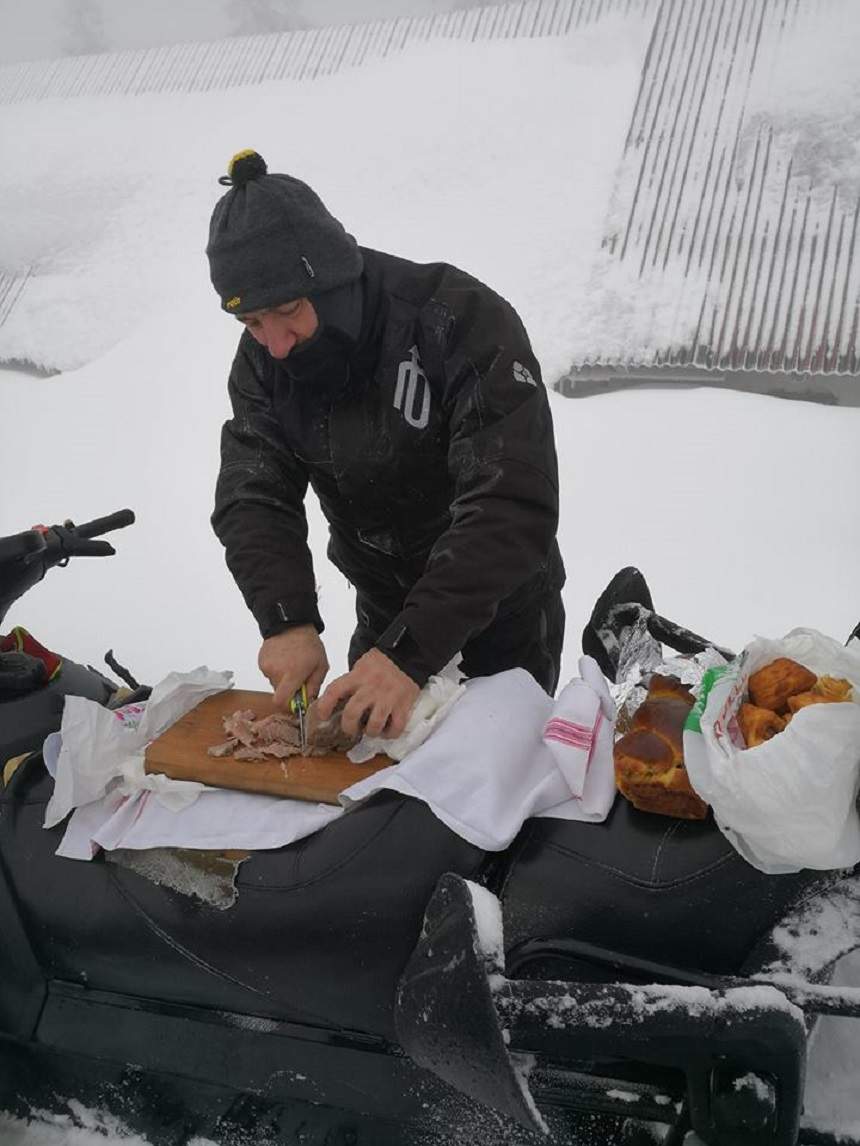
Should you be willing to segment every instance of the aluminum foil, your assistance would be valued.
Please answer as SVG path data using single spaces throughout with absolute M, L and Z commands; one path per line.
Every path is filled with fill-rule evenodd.
M 728 663 L 725 657 L 711 646 L 692 656 L 664 655 L 662 646 L 648 634 L 644 619 L 631 630 L 630 642 L 625 642 L 616 682 L 608 687 L 619 711 L 615 730 L 619 736 L 627 731 L 633 714 L 645 700 L 652 673 L 675 677 L 690 688 L 694 697 L 698 697 L 705 670 Z

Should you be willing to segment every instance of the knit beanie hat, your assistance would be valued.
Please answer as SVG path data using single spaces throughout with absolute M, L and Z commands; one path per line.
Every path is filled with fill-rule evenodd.
M 301 181 L 285 174 L 269 174 L 265 161 L 253 149 L 236 153 L 228 167 L 228 174 L 218 181 L 232 188 L 217 202 L 211 218 L 207 250 L 211 280 L 226 312 L 237 314 L 277 306 L 301 297 L 312 296 L 359 278 L 364 263 L 356 241 L 328 211 L 314 191 Z

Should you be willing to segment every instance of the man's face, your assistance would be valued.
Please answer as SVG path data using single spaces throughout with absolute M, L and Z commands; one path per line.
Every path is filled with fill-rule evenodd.
M 311 338 L 317 330 L 319 322 L 315 309 L 309 299 L 302 298 L 273 308 L 249 312 L 237 317 L 247 328 L 256 341 L 266 348 L 269 354 L 276 359 L 285 359 L 295 347 Z

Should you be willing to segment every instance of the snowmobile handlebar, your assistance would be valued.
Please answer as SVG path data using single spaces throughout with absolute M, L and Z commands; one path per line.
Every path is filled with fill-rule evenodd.
M 117 552 L 109 542 L 95 539 L 103 534 L 132 524 L 136 520 L 133 511 L 125 509 L 94 519 L 77 526 L 68 518 L 62 525 L 45 526 L 37 525 L 26 531 L 0 539 L 0 624 L 11 604 L 42 579 L 50 568 L 67 564 L 70 557 L 87 556 L 110 556 Z
M 129 509 L 123 509 L 103 517 L 97 518 L 73 528 L 79 537 L 90 539 L 127 526 L 133 524 L 135 520 L 135 513 Z

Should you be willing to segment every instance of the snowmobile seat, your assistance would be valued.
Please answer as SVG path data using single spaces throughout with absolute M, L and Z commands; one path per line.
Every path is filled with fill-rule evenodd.
M 46 977 L 98 990 L 354 1030 L 393 1037 L 392 1010 L 396 981 L 418 937 L 426 904 L 441 873 L 451 870 L 475 879 L 484 861 L 484 853 L 448 830 L 421 802 L 394 794 L 380 794 L 311 837 L 281 849 L 255 852 L 238 867 L 236 902 L 226 911 L 161 885 L 100 855 L 89 863 L 55 856 L 64 828 L 41 828 L 53 784 L 38 757 L 30 758 L 0 795 L 0 860 L 20 905 L 21 918 Z
M 781 876 L 765 875 L 746 862 L 721 833 L 710 815 L 705 821 L 684 820 L 640 812 L 619 796 L 606 822 L 598 827 L 545 818 L 531 820 L 519 837 L 499 891 L 503 909 L 509 974 L 523 973 L 533 977 L 603 977 L 588 961 L 588 945 L 667 965 L 721 974 L 739 973 L 759 939 L 798 902 L 836 880 L 837 874 L 807 871 Z M 563 954 L 544 941 L 562 937 L 574 938 L 585 944 L 578 956 L 571 945 Z
M 510 1018 L 518 1038 L 534 1039 L 526 1018 L 532 1001 L 572 984 L 586 1006 L 610 996 L 621 1008 L 631 983 L 656 981 L 649 969 L 657 964 L 692 968 L 696 974 L 740 972 L 792 907 L 831 878 L 827 874 L 766 877 L 739 859 L 712 822 L 690 823 L 643 815 L 620 800 L 603 826 L 544 819 L 530 821 L 508 853 L 488 856 L 449 831 L 421 802 L 393 793 L 380 793 L 315 835 L 284 848 L 254 853 L 237 868 L 238 898 L 226 911 L 99 856 L 88 864 L 55 856 L 62 830 L 41 827 L 52 784 L 37 755 L 23 764 L 0 796 L 0 907 L 19 931 L 5 940 L 17 974 L 0 983 L 0 1028 L 46 1053 L 107 1064 L 137 1063 L 136 1071 L 176 1072 L 238 1092 L 264 1085 L 290 1103 L 294 1097 L 365 1112 L 375 1093 L 397 1094 L 404 1118 L 418 1118 L 438 1101 L 425 1071 L 486 1102 L 481 1090 L 460 1083 L 480 1058 L 496 1078 L 486 1046 L 503 1055 L 503 1030 L 489 996 L 473 1050 L 459 1053 L 457 1079 L 437 1069 L 439 1053 L 421 1057 L 438 1039 L 422 1015 L 452 1016 L 454 1045 L 460 1047 L 462 999 L 441 950 L 421 939 L 425 910 L 441 880 L 482 882 L 499 895 L 506 952 L 497 972 L 509 997 L 524 1013 Z M 742 1049 L 744 1056 L 778 1036 L 786 1064 L 774 1093 L 783 1102 L 798 1094 L 803 1038 L 797 1023 L 776 1030 L 768 1007 Z M 403 1041 L 403 986 L 424 981 L 407 970 L 432 950 L 441 976 L 437 1010 L 431 1011 L 414 995 L 418 1044 Z M 538 1084 L 541 1102 L 574 1109 L 591 1084 L 568 1073 Z M 699 1028 L 674 1012 L 662 1038 L 670 1062 L 699 1040 Z M 680 1085 L 650 1078 L 645 1087 L 657 1117 L 667 1096 L 681 1102 Z M 605 1097 L 606 1081 L 596 1083 L 601 1111 L 625 1104 Z M 724 997 L 718 986 L 709 995 L 718 1011 Z M 237 1040 L 248 1046 L 241 1059 L 231 1059 Z M 637 1085 L 635 1075 L 624 1075 L 624 1094 Z M 699 1079 L 711 1079 L 712 1064 L 702 1062 Z M 523 1122 L 522 1111 L 492 1102 Z M 364 1080 L 350 1090 L 350 1069 Z M 403 1058 L 402 1045 L 424 1069 Z
M 528 976 L 558 974 L 558 957 L 540 948 L 540 940 L 568 939 L 666 963 L 714 972 L 736 972 L 755 943 L 787 908 L 821 879 L 809 873 L 779 878 L 762 876 L 736 854 L 712 822 L 694 823 L 641 814 L 620 799 L 603 826 L 546 819 L 530 820 L 509 853 L 489 857 L 451 832 L 421 802 L 392 793 L 380 794 L 311 837 L 281 849 L 256 852 L 238 867 L 235 905 L 223 911 L 100 857 L 89 863 L 55 857 L 62 830 L 41 828 L 52 782 L 35 757 L 2 795 L 0 807 L 0 852 L 45 976 L 107 991 L 353 1029 L 393 1039 L 392 1006 L 396 982 L 417 940 L 425 906 L 442 872 L 488 881 L 502 900 L 511 974 L 521 961 Z M 564 953 L 564 975 L 571 975 L 571 952 Z

